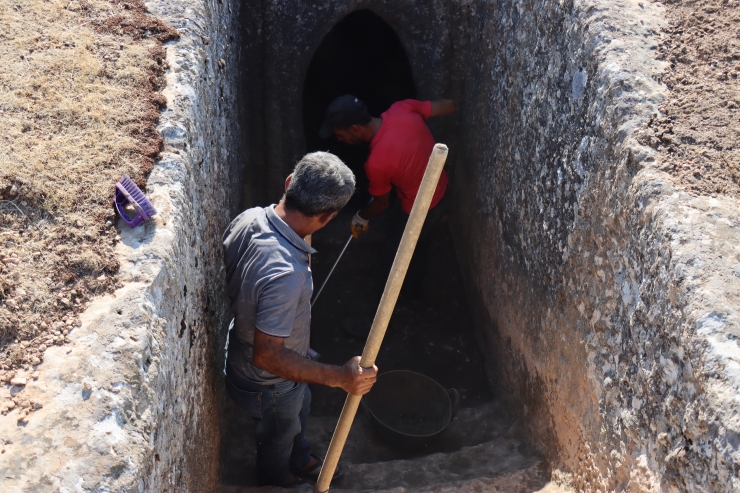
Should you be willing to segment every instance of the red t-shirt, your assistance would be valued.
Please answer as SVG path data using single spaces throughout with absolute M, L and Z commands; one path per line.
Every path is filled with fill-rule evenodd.
M 384 195 L 391 190 L 391 185 L 395 186 L 404 212 L 410 213 L 430 157 L 435 141 L 425 122 L 431 115 L 431 102 L 408 99 L 394 103 L 388 110 L 381 115 L 382 125 L 370 143 L 370 154 L 365 164 L 365 172 L 370 182 L 369 193 L 374 196 Z M 435 207 L 443 197 L 448 183 L 447 173 L 443 170 L 429 209 Z

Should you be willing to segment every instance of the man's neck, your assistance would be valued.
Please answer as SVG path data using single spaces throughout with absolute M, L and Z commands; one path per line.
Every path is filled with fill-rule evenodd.
M 287 209 L 283 199 L 275 207 L 275 213 L 299 236 L 303 238 L 312 233 L 304 215 L 298 211 Z
M 373 139 L 380 129 L 383 123 L 382 118 L 374 117 L 373 117 L 370 122 L 369 127 L 371 131 L 370 138 L 371 141 Z

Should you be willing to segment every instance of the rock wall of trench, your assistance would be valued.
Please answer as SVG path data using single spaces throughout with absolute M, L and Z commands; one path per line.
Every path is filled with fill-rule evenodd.
M 469 56 L 457 58 L 454 72 L 466 75 L 456 80 L 454 92 L 462 102 L 455 180 L 457 247 L 488 349 L 491 379 L 504 397 L 520 410 L 533 444 L 550 458 L 557 475 L 583 491 L 735 491 L 738 487 L 738 424 L 737 383 L 738 278 L 733 275 L 739 252 L 731 240 L 738 235 L 737 204 L 730 199 L 689 196 L 675 189 L 666 175 L 658 171 L 653 151 L 636 144 L 633 130 L 654 114 L 667 89 L 659 81 L 662 68 L 654 59 L 655 33 L 662 23 L 661 4 L 616 1 L 512 2 L 470 2 L 466 3 L 461 21 L 467 28 L 454 47 Z
M 165 109 L 159 127 L 166 147 L 149 178 L 147 193 L 160 214 L 133 231 L 121 222 L 117 225 L 122 239 L 118 246 L 123 286 L 113 295 L 94 301 L 82 317 L 82 326 L 70 334 L 71 345 L 48 349 L 39 377 L 23 391 L 44 405 L 24 428 L 9 419 L 0 421 L 0 435 L 9 444 L 0 458 L 3 492 L 92 491 L 145 492 L 213 491 L 218 482 L 221 386 L 217 379 L 227 319 L 221 267 L 220 236 L 241 205 L 242 175 L 241 136 L 238 108 L 239 2 L 226 0 L 163 1 L 147 4 L 151 12 L 179 31 L 182 39 L 165 45 L 168 65 Z

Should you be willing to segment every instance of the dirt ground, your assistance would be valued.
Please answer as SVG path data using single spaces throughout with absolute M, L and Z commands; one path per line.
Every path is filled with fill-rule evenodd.
M 656 58 L 670 62 L 670 68 L 662 79 L 671 91 L 669 98 L 660 106 L 663 115 L 649 121 L 638 137 L 640 141 L 659 149 L 661 169 L 675 177 L 677 183 L 688 191 L 701 195 L 723 194 L 738 197 L 740 192 L 740 3 L 736 0 L 711 0 L 681 1 L 671 0 L 666 3 L 668 27 L 663 30 Z
M 114 185 L 125 172 L 142 187 L 163 142 L 155 127 L 164 98 L 156 93 L 163 83 L 164 57 L 162 42 L 178 37 L 176 32 L 148 16 L 141 0 L 79 1 L 55 0 L 0 1 L 0 381 L 10 382 L 18 373 L 32 377 L 34 367 L 42 362 L 46 346 L 64 343 L 91 297 L 116 288 L 118 265 L 112 248 L 117 241 L 112 204 Z M 20 403 L 3 402 L 0 407 L 2 413 Z

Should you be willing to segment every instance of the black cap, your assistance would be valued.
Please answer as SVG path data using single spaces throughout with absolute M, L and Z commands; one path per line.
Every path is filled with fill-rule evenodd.
M 327 138 L 331 136 L 335 127 L 345 128 L 355 124 L 364 124 L 368 122 L 370 118 L 367 108 L 361 100 L 351 95 L 345 95 L 335 99 L 327 108 L 325 119 L 320 129 L 319 134 L 321 138 Z

